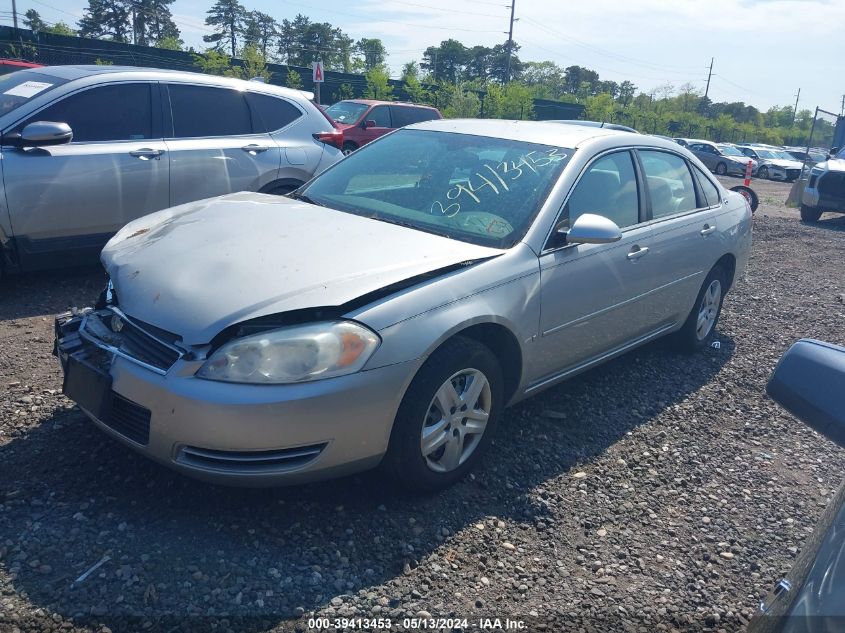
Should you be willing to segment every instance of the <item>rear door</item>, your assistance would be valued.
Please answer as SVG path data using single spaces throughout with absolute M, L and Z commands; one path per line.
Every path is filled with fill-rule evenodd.
M 8 149 L 3 152 L 3 164 L 5 192 L 22 267 L 31 268 L 82 261 L 96 261 L 96 255 L 110 236 L 130 220 L 169 206 L 169 163 L 162 132 L 159 84 L 150 82 L 120 82 L 85 88 L 64 97 L 15 125 L 11 132 L 20 132 L 29 122 L 40 121 L 66 122 L 74 133 L 70 144 L 42 148 Z
M 281 160 L 281 150 L 268 133 L 260 131 L 263 127 L 255 122 L 244 92 L 230 88 L 194 84 L 170 83 L 165 85 L 169 96 L 168 136 L 165 141 L 171 158 L 170 204 L 174 205 L 237 191 L 256 191 L 276 180 Z
M 702 186 L 698 185 L 687 161 L 679 155 L 665 150 L 639 149 L 638 153 L 645 180 L 652 231 L 652 253 L 655 264 L 655 299 L 653 303 L 654 317 L 661 324 L 673 324 L 684 321 L 687 317 L 705 277 L 720 256 L 721 243 L 716 224 L 715 212 L 722 204 L 717 189 L 705 174 L 693 167 L 703 182 L 709 185 L 710 199 L 706 196 Z

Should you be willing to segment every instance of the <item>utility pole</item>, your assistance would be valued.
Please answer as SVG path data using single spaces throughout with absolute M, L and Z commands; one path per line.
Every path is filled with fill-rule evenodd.
M 841 107 L 840 116 L 845 116 L 845 95 L 843 95 L 842 99 L 842 103 Z
M 711 62 L 708 75 L 705 93 L 704 98 L 706 99 L 708 98 L 710 82 L 711 82 L 712 73 L 714 61 L 714 57 L 711 57 Z
M 797 116 L 797 108 L 799 101 L 801 89 L 799 88 L 797 93 L 796 98 L 795 104 L 793 112 L 792 122 L 790 127 L 794 126 L 795 120 Z
M 508 57 L 506 75 L 505 79 L 506 79 L 505 83 L 510 83 L 511 67 L 513 52 L 513 30 L 515 10 L 515 0 L 511 0 L 511 7 L 510 22 L 508 36 Z
M 14 29 L 17 30 L 18 28 L 18 23 L 16 5 L 16 0 L 12 0 L 12 7 L 13 19 Z

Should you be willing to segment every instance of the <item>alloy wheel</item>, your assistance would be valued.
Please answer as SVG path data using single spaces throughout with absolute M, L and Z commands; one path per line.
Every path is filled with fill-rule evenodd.
M 430 404 L 423 423 L 420 439 L 420 449 L 428 467 L 435 472 L 448 472 L 456 469 L 468 459 L 477 448 L 486 429 L 493 401 L 490 384 L 485 374 L 476 369 L 464 369 L 454 374 L 440 386 Z
M 720 280 L 714 279 L 709 285 L 702 298 L 696 325 L 696 336 L 699 341 L 703 340 L 711 333 L 716 321 L 721 303 L 722 291 Z
M 765 166 L 760 168 L 758 175 L 759 178 L 764 179 L 768 179 L 769 176 L 767 166 L 766 168 Z

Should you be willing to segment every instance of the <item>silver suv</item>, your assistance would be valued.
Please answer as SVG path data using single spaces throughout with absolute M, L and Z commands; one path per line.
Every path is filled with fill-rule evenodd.
M 93 261 L 104 244 L 123 224 L 151 212 L 196 200 L 242 190 L 281 194 L 296 188 L 341 158 L 342 132 L 301 92 L 255 82 L 183 72 L 108 66 L 59 66 L 20 71 L 0 78 L 0 129 L 2 133 L 2 180 L 6 196 L 0 196 L 0 235 L 5 273 Z

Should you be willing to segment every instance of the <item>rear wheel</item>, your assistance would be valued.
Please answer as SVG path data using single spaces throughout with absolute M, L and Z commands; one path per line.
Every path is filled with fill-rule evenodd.
M 801 220 L 805 222 L 812 223 L 817 222 L 820 218 L 822 214 L 822 210 L 817 207 L 812 207 L 807 205 L 801 204 L 800 208 L 800 212 Z
M 359 147 L 355 143 L 349 142 L 345 142 L 342 147 L 342 152 L 344 155 L 348 155 L 355 151 Z
M 725 175 L 727 172 L 727 165 L 723 162 L 719 162 L 721 163 L 718 163 L 715 170 L 716 174 L 721 175 Z
M 504 402 L 504 384 L 500 367 L 494 354 L 485 346 L 471 339 L 457 336 L 433 353 L 419 371 L 406 392 L 396 417 L 383 467 L 391 479 L 414 491 L 430 492 L 447 487 L 465 476 L 477 463 L 489 444 Z
M 721 266 L 717 265 L 710 272 L 704 282 L 697 296 L 695 304 L 682 328 L 676 333 L 676 343 L 680 350 L 691 353 L 707 347 L 713 338 L 722 307 L 724 295 L 727 289 L 727 280 L 725 272 Z
M 761 166 L 759 169 L 758 174 L 758 178 L 761 179 L 769 179 L 769 175 L 768 168 L 765 166 Z

